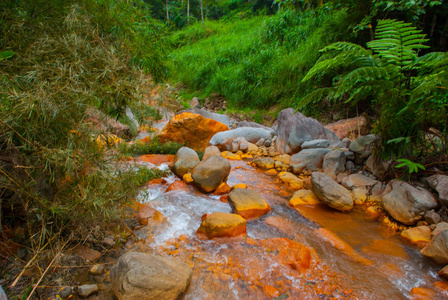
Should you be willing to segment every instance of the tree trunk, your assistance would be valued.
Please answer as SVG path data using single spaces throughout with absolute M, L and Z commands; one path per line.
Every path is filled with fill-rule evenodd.
M 190 0 L 187 0 L 187 23 L 189 26 L 190 16 L 189 18 L 190 11 L 189 13 L 190 9 Z
M 166 9 L 167 21 L 168 25 L 170 23 L 169 14 L 168 0 L 166 0 Z
M 201 16 L 203 28 L 205 30 L 204 16 L 203 11 L 203 2 L 204 1 L 200 0 Z

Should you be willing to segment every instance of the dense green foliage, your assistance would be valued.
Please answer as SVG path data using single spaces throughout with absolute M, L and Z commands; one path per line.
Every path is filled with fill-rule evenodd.
M 174 44 L 180 47 L 171 54 L 173 78 L 193 88 L 224 95 L 231 106 L 238 107 L 251 107 L 266 108 L 282 102 L 291 105 L 291 98 L 302 96 L 306 89 L 298 89 L 298 83 L 307 71 L 316 62 L 320 48 L 343 37 L 346 29 L 343 25 L 348 17 L 346 10 L 328 12 L 328 7 L 317 10 L 310 10 L 299 13 L 288 10 L 282 12 L 272 17 L 263 16 L 232 22 L 206 22 L 206 32 L 203 32 L 199 24 L 186 28 L 173 36 Z
M 379 116 L 375 131 L 381 135 L 383 148 L 385 155 L 410 156 L 446 153 L 446 135 L 448 128 L 447 110 L 448 104 L 448 95 L 446 91 L 448 87 L 448 62 L 446 53 L 432 52 L 418 58 L 418 50 L 428 48 L 424 43 L 428 41 L 420 31 L 408 23 L 394 20 L 380 20 L 376 29 L 375 39 L 366 45 L 377 54 L 373 54 L 359 45 L 341 42 L 329 45 L 320 51 L 323 55 L 301 82 L 313 81 L 321 86 L 298 102 L 299 108 L 320 105 L 322 98 L 333 103 L 343 102 L 351 106 L 364 99 L 371 100 L 371 106 L 377 108 Z M 444 133 L 436 139 L 436 143 L 428 147 L 424 142 L 429 140 L 423 135 L 432 126 Z
M 97 0 L 74 1 L 66 0 L 44 1 L 14 1 L 0 2 L 0 19 L 1 23 L 0 46 L 3 54 L 0 63 L 0 203 L 3 210 L 2 223 L 10 226 L 24 224 L 28 227 L 31 246 L 40 245 L 53 234 L 61 232 L 82 236 L 88 228 L 85 224 L 99 225 L 103 219 L 110 217 L 123 200 L 127 200 L 142 182 L 161 175 L 155 171 L 140 169 L 137 174 L 133 171 L 117 170 L 95 141 L 99 132 L 85 121 L 87 109 L 91 107 L 100 109 L 107 114 L 120 117 L 127 106 L 139 107 L 144 99 L 142 93 L 148 93 L 152 84 L 145 72 L 151 72 L 156 78 L 165 76 L 164 56 L 167 51 L 164 47 L 163 31 L 156 21 L 146 17 L 143 3 L 132 6 L 127 1 Z M 94 218 L 98 223 L 91 223 Z
M 156 138 L 150 140 L 150 142 L 146 143 L 137 142 L 129 145 L 125 143 L 118 145 L 118 151 L 124 155 L 134 156 L 138 155 L 142 155 L 150 153 L 153 154 L 176 154 L 177 152 L 184 145 L 174 142 L 168 142 L 163 144 Z

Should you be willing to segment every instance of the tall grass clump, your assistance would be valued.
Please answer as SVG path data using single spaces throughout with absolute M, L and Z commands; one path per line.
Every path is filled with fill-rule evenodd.
M 144 178 L 150 179 L 159 175 L 151 170 L 137 175 L 138 180 L 129 180 L 136 172 L 125 169 L 118 172 L 95 142 L 96 130 L 85 121 L 87 108 L 95 107 L 115 116 L 128 105 L 142 101 L 142 93 L 147 89 L 150 82 L 144 72 L 146 68 L 143 63 L 132 64 L 139 53 L 134 52 L 144 40 L 140 40 L 123 31 L 120 36 L 116 31 L 130 25 L 122 26 L 119 11 L 127 1 L 12 1 L 1 1 L 0 8 L 1 31 L 0 40 L 0 49 L 11 51 L 16 54 L 0 61 L 0 201 L 3 212 L 2 224 L 27 227 L 28 246 L 40 245 L 56 234 L 73 233 L 75 237 L 82 237 L 90 227 L 114 216 L 114 212 L 121 202 L 129 197 Z M 100 10 L 91 15 L 90 8 L 101 4 L 118 6 L 107 13 Z M 152 58 L 150 51 L 141 58 L 161 70 L 157 57 Z M 148 24 L 130 24 L 149 28 Z M 156 43 L 150 47 L 163 47 Z M 123 14 L 130 12 L 124 9 Z
M 209 22 L 206 27 L 209 32 L 200 33 L 199 23 L 174 35 L 174 44 L 180 46 L 170 54 L 173 61 L 172 71 L 174 79 L 195 89 L 200 89 L 208 93 L 219 93 L 226 97 L 229 105 L 235 107 L 267 108 L 277 104 L 288 106 L 294 99 L 302 96 L 306 91 L 297 87 L 300 81 L 318 58 L 318 49 L 347 35 L 347 11 L 334 9 L 330 7 L 323 7 L 315 10 L 299 11 L 284 10 L 273 16 L 261 16 L 236 21 L 220 22 Z

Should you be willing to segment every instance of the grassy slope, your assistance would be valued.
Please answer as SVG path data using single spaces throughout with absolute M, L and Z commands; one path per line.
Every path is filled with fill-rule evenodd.
M 177 49 L 171 53 L 173 78 L 194 89 L 201 89 L 207 94 L 212 92 L 224 95 L 231 107 L 246 107 L 267 108 L 276 104 L 290 106 L 304 96 L 309 87 L 299 85 L 300 80 L 316 61 L 318 57 L 318 50 L 330 43 L 341 39 L 347 35 L 345 25 L 346 11 L 329 11 L 324 9 L 319 11 L 298 13 L 286 11 L 272 17 L 262 16 L 227 22 L 206 22 L 206 32 L 202 30 L 201 24 L 196 24 L 175 33 L 172 38 Z

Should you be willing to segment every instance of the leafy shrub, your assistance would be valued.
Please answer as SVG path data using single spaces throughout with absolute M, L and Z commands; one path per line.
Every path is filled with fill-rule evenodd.
M 428 47 L 423 44 L 427 41 L 421 31 L 402 21 L 390 20 L 380 20 L 375 35 L 376 39 L 366 45 L 378 54 L 373 54 L 359 45 L 341 42 L 332 44 L 321 50 L 321 56 L 319 60 L 303 79 L 302 82 L 320 82 L 321 86 L 301 99 L 298 103 L 298 108 L 302 109 L 316 105 L 324 98 L 335 103 L 342 102 L 352 105 L 363 99 L 369 99 L 379 110 L 379 119 L 376 125 L 376 132 L 381 134 L 385 155 L 395 155 L 399 157 L 405 155 L 414 155 L 419 152 L 429 150 L 418 146 L 423 144 L 423 132 L 432 125 L 446 133 L 448 126 L 446 116 L 448 103 L 446 91 L 448 82 L 447 69 L 447 53 L 430 53 L 418 58 L 417 50 Z M 447 152 L 446 145 L 442 152 Z
M 149 143 L 137 142 L 132 144 L 128 144 L 124 143 L 118 145 L 118 151 L 123 154 L 132 156 L 150 154 L 176 154 L 177 152 L 183 145 L 175 142 L 171 142 L 161 143 L 158 138 L 153 138 Z
M 119 171 L 120 177 L 93 139 L 97 132 L 85 121 L 88 106 L 102 107 L 108 113 L 124 111 L 125 107 L 142 101 L 142 92 L 149 88 L 148 79 L 137 64 L 131 65 L 133 47 L 137 47 L 139 40 L 108 32 L 122 8 L 129 13 L 122 1 L 109 1 L 107 5 L 118 5 L 107 16 L 110 23 L 99 24 L 94 22 L 106 19 L 92 18 L 85 6 L 71 5 L 73 1 L 13 1 L 0 2 L 0 18 L 2 22 L 0 41 L 0 49 L 10 49 L 17 55 L 0 61 L 0 193 L 2 206 L 12 209 L 12 213 L 3 217 L 10 222 L 27 225 L 30 244 L 44 242 L 52 235 L 69 231 L 81 236 L 91 222 L 87 222 L 88 217 L 99 222 L 113 216 L 113 211 L 136 190 L 141 181 L 131 180 L 132 172 Z M 158 176 L 153 170 L 140 178 Z M 100 5 L 106 1 L 92 1 L 90 5 Z M 151 53 L 144 53 L 149 60 Z M 81 3 L 89 5 L 87 0 Z

